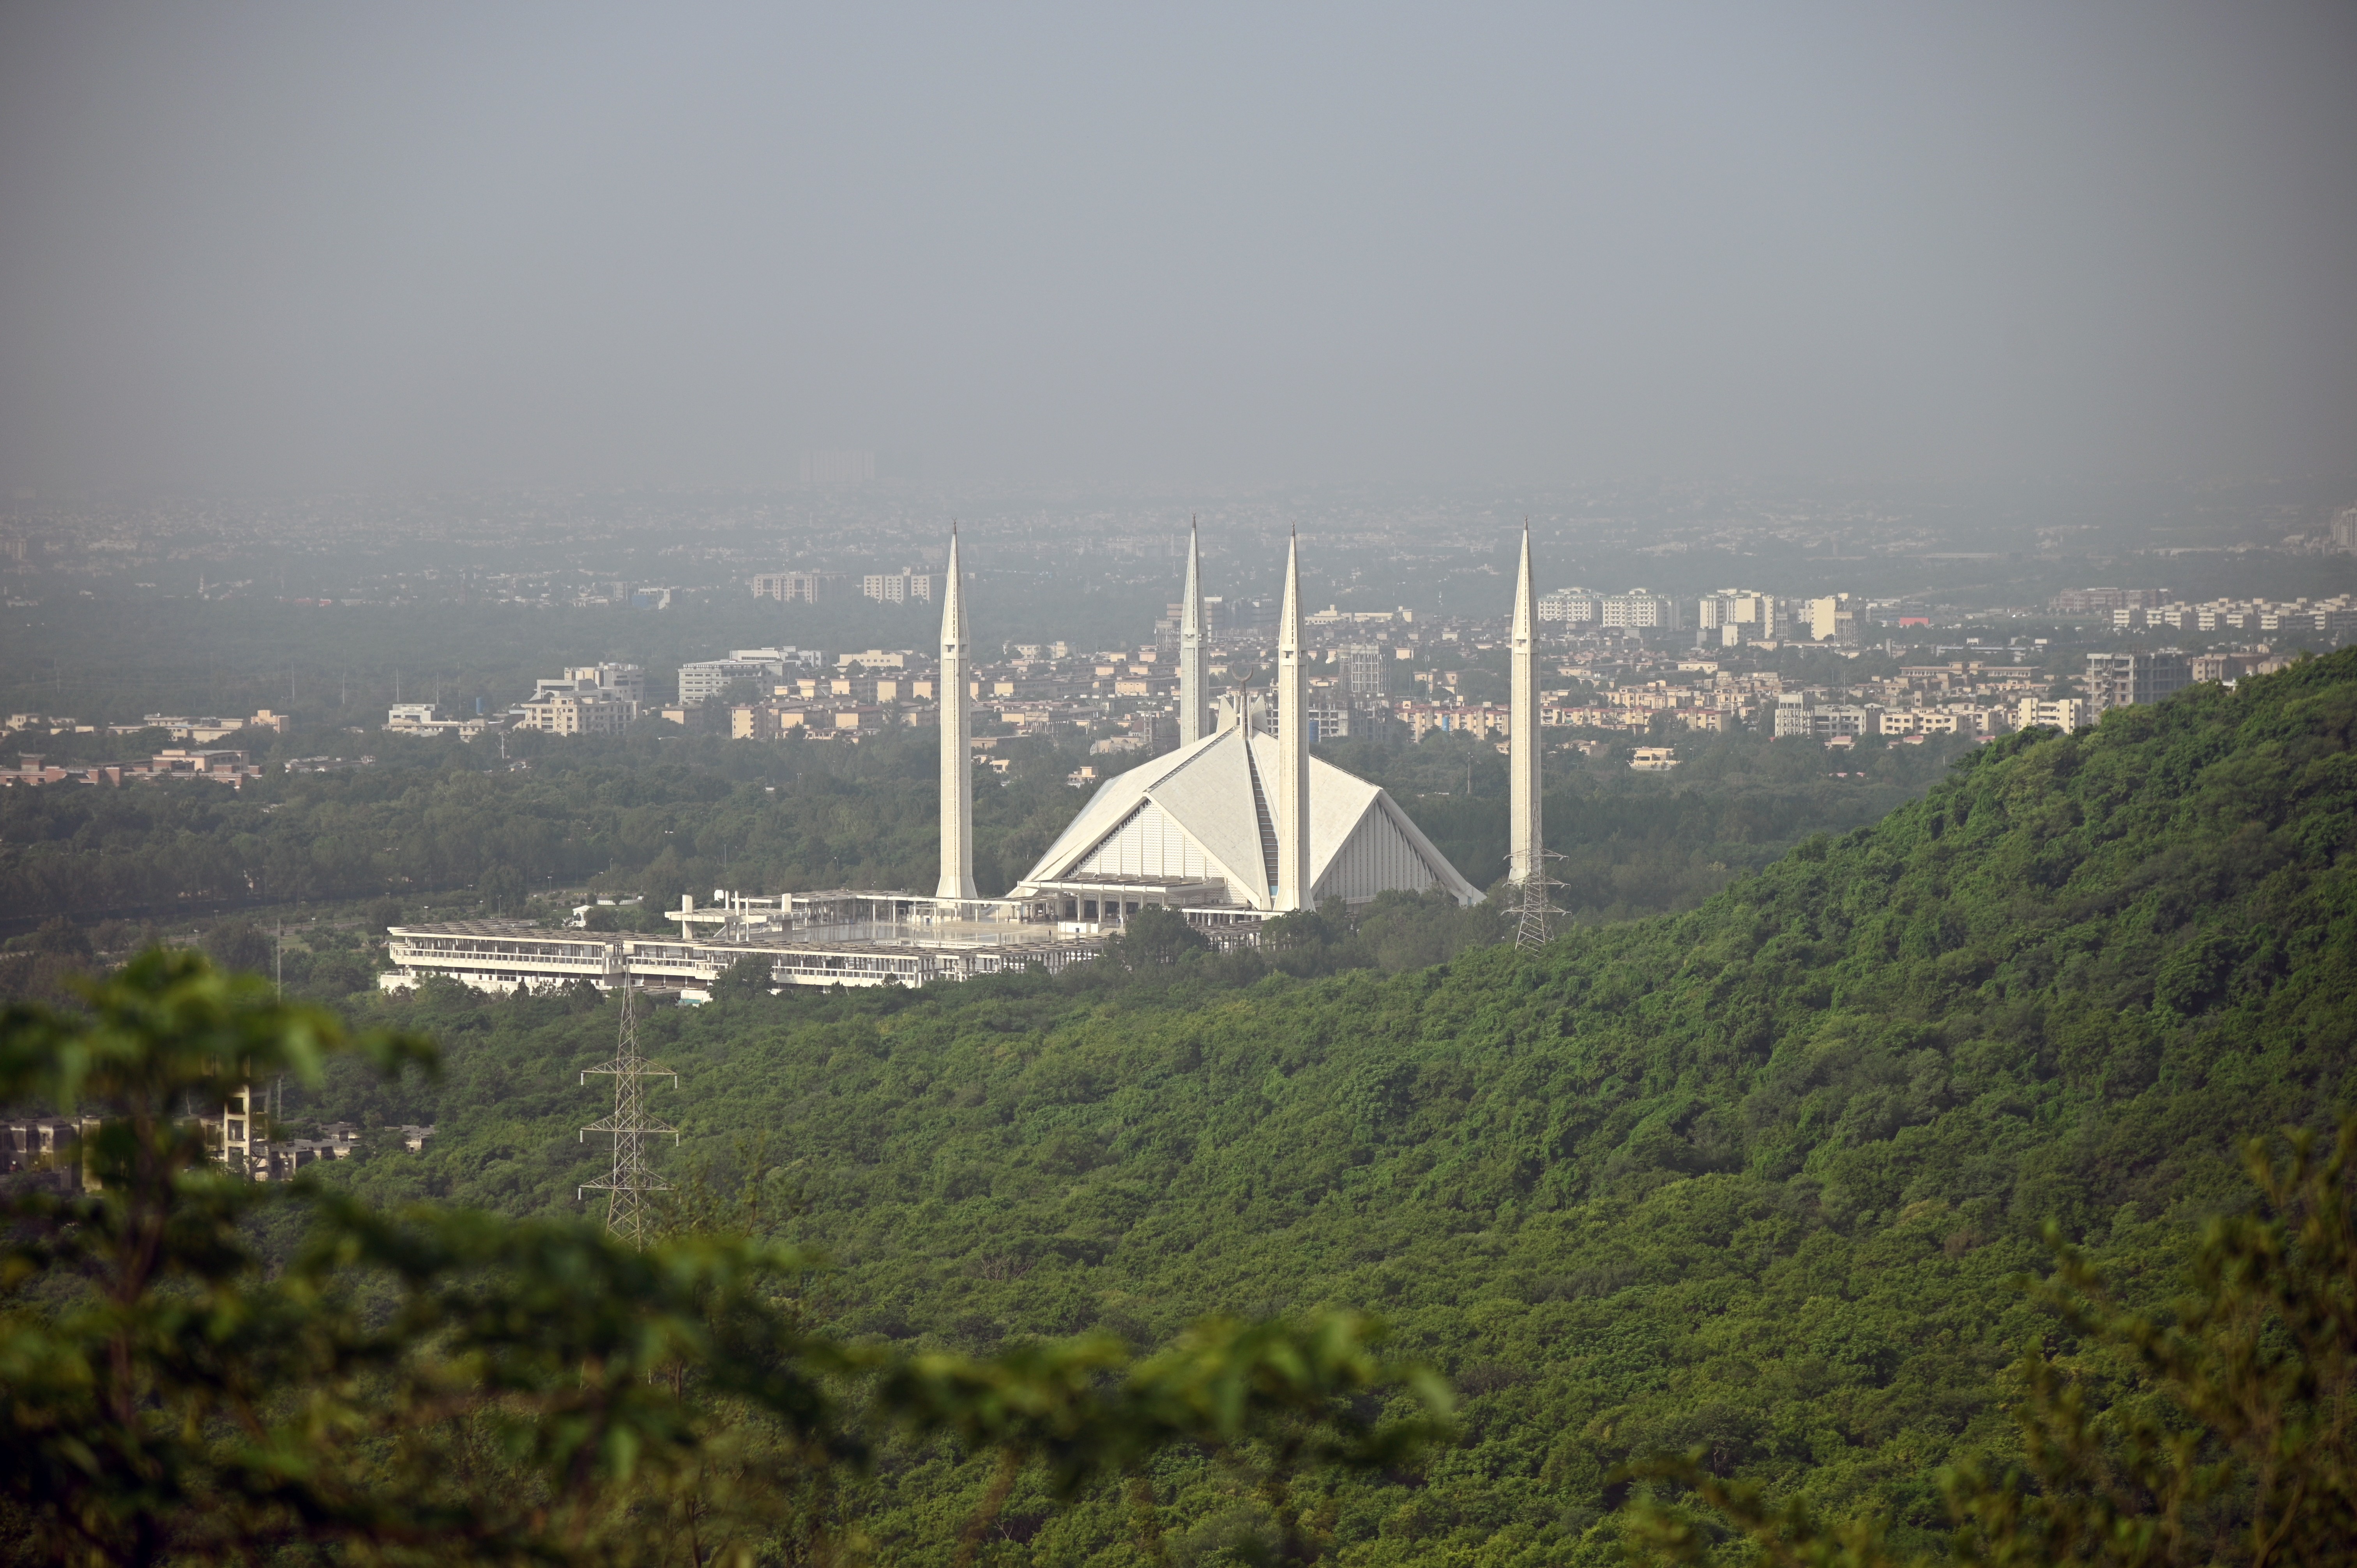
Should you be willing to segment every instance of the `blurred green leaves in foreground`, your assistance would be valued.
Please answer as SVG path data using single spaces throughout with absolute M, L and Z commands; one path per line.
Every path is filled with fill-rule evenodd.
M 315 1545 L 358 1562 L 709 1563 L 837 1561 L 864 1554 L 841 1498 L 878 1444 L 914 1435 L 998 1455 L 1000 1482 L 964 1528 L 967 1556 L 1019 1473 L 1037 1463 L 1063 1497 L 1138 1469 L 1166 1447 L 1189 1444 L 1234 1465 L 1282 1521 L 1291 1478 L 1310 1466 L 1395 1466 L 1446 1419 L 1448 1394 L 1432 1378 L 1378 1358 L 1374 1325 L 1348 1315 L 1251 1324 L 1208 1322 L 1142 1361 L 1109 1337 L 1023 1346 L 987 1359 L 888 1351 L 810 1333 L 795 1300 L 813 1259 L 725 1233 L 692 1232 L 636 1253 L 580 1222 L 517 1222 L 464 1210 L 379 1211 L 304 1180 L 264 1186 L 233 1178 L 210 1157 L 200 1125 L 247 1081 L 316 1077 L 327 1054 L 359 1047 L 386 1071 L 433 1068 L 430 1044 L 397 1034 L 347 1040 L 335 1019 L 186 953 L 149 952 L 88 991 L 86 1012 L 16 1007 L 0 1015 L 0 1102 L 102 1117 L 81 1150 L 86 1181 L 14 1186 L 0 1264 L 0 1559 L 124 1563 L 262 1560 Z M 302 1236 L 284 1266 L 264 1267 L 257 1232 L 294 1219 Z M 1150 1488 L 1135 1488 L 1140 1551 L 1159 1556 Z M 1275 1544 L 1281 1558 L 1315 1551 L 1289 1528 Z

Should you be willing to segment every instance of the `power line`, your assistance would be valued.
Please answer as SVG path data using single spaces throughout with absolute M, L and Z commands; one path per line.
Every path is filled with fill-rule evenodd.
M 615 1109 L 611 1116 L 581 1129 L 582 1142 L 590 1130 L 613 1134 L 613 1164 L 608 1179 L 586 1184 L 577 1189 L 577 1197 L 593 1189 L 610 1194 L 607 1234 L 640 1250 L 646 1243 L 645 1194 L 672 1190 L 672 1185 L 651 1169 L 645 1160 L 641 1141 L 649 1134 L 680 1136 L 676 1128 L 648 1116 L 644 1109 L 645 1079 L 668 1076 L 676 1086 L 679 1075 L 642 1058 L 638 1051 L 631 981 L 621 961 L 621 946 L 618 941 L 608 949 L 608 976 L 620 990 L 621 1008 L 618 1053 L 612 1060 L 582 1072 L 581 1082 L 593 1073 L 615 1077 Z

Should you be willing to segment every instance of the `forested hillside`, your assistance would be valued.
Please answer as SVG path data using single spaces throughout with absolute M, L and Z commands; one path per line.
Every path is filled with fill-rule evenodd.
M 1311 1508 L 1341 1562 L 1612 1562 L 1620 1462 L 1701 1444 L 1711 1466 L 1842 1508 L 1888 1507 L 1920 1541 L 1945 1527 L 1928 1475 L 1942 1461 L 2010 1443 L 1997 1372 L 2028 1341 L 2060 1330 L 2007 1282 L 2044 1264 L 2039 1228 L 2056 1219 L 2139 1296 L 2164 1289 L 2200 1218 L 2236 1197 L 2234 1140 L 2357 1104 L 2356 651 L 2225 691 L 2208 686 L 2072 737 L 2035 732 L 1976 752 L 1927 798 L 1839 839 L 1818 839 L 1685 916 L 1570 930 L 1536 961 L 1492 946 L 1421 972 L 1223 985 L 1215 960 L 908 993 L 748 998 L 655 1015 L 644 1037 L 683 1078 L 655 1106 L 686 1131 L 668 1166 L 704 1201 L 744 1202 L 758 1225 L 833 1257 L 814 1300 L 839 1328 L 970 1348 L 1097 1326 L 1151 1341 L 1202 1313 L 1350 1303 L 1379 1310 L 1466 1395 L 1458 1443 L 1417 1476 L 1349 1484 Z M 516 1212 L 566 1212 L 601 1155 L 573 1133 L 602 1109 L 576 1074 L 610 1048 L 613 1007 L 562 999 L 490 1001 L 438 990 L 385 1011 L 443 1039 L 449 1076 L 398 1093 L 344 1081 L 306 1112 L 439 1122 L 432 1145 L 339 1172 L 379 1197 L 432 1197 Z M 914 1452 L 886 1466 L 863 1505 L 888 1556 L 943 1563 L 985 1477 Z M 1131 1551 L 1126 1505 L 1110 1494 L 1060 1515 L 1029 1493 L 1012 1501 L 991 1560 L 1064 1563 Z M 1157 1476 L 1176 1561 L 1202 1561 L 1261 1527 L 1211 1471 L 1170 1461 Z

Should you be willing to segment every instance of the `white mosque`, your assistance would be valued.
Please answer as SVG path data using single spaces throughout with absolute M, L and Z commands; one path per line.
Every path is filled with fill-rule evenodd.
M 1145 905 L 1177 906 L 1200 920 L 1232 922 L 1314 907 L 1330 897 L 1363 902 L 1384 891 L 1443 889 L 1465 904 L 1481 897 L 1383 790 L 1317 757 L 1308 747 L 1297 543 L 1290 544 L 1279 629 L 1275 736 L 1250 728 L 1243 703 L 1228 707 L 1233 721 L 1211 734 L 1199 546 L 1190 539 L 1179 649 L 1180 745 L 1178 749 L 1105 781 L 1076 819 L 1009 894 L 1010 900 L 1049 900 L 1062 919 L 1114 923 Z
M 577 980 L 672 990 L 699 1001 L 716 978 L 750 954 L 767 958 L 775 985 L 912 985 L 1036 966 L 1054 971 L 1095 958 L 1105 939 L 1145 908 L 1169 908 L 1224 942 L 1254 940 L 1262 921 L 1336 897 L 1361 903 L 1388 890 L 1442 891 L 1466 905 L 1482 897 L 1383 789 L 1318 757 L 1310 751 L 1297 540 L 1289 543 L 1278 635 L 1273 735 L 1253 727 L 1246 702 L 1222 705 L 1229 722 L 1213 728 L 1200 550 L 1190 539 L 1179 647 L 1180 745 L 1103 783 L 1054 843 L 1004 897 L 981 897 L 974 884 L 969 648 L 959 539 L 952 532 L 941 638 L 940 878 L 931 895 L 860 890 L 754 897 L 721 890 L 708 905 L 683 898 L 677 937 L 545 930 L 519 921 L 483 920 L 390 929 L 388 990 L 438 973 L 490 992 Z M 1544 888 L 1539 828 L 1534 597 L 1527 530 L 1518 575 L 1512 644 L 1510 880 Z

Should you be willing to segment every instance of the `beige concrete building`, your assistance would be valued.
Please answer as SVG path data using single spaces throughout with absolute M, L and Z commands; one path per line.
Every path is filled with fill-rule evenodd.
M 2087 703 L 2080 697 L 2054 699 L 2026 697 L 2018 701 L 2015 716 L 2016 727 L 2021 729 L 2039 727 L 2058 729 L 2069 735 L 2093 721 Z
M 1817 641 L 1853 642 L 1859 634 L 1863 601 L 1850 594 L 1835 594 L 1809 599 L 1803 602 L 1803 615 L 1810 636 Z
M 522 707 L 514 727 L 555 735 L 619 735 L 635 721 L 645 700 L 643 668 L 636 664 L 611 663 L 569 668 L 563 677 L 537 681 L 535 693 Z

